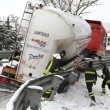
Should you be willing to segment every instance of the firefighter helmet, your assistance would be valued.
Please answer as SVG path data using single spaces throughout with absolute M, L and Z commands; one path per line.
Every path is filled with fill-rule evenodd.
M 60 57 L 64 57 L 66 54 L 65 50 L 61 50 L 59 54 L 62 56 Z

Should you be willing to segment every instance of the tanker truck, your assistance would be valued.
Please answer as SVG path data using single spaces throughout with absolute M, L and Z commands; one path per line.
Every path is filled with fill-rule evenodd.
M 53 54 L 58 52 L 62 50 L 65 50 L 66 52 L 65 60 L 72 58 L 74 56 L 78 55 L 81 51 L 85 49 L 89 41 L 90 41 L 91 29 L 90 25 L 84 20 L 82 19 L 78 16 L 73 16 L 72 14 L 64 12 L 59 9 L 56 9 L 52 7 L 48 7 L 44 6 L 44 8 L 41 4 L 36 7 L 36 5 L 34 6 L 28 3 L 26 7 L 21 25 L 21 27 L 28 27 L 28 29 L 24 46 L 23 51 L 20 62 L 19 68 L 17 74 L 17 80 L 19 80 L 22 82 L 23 82 L 31 78 L 37 78 L 43 76 L 43 72 L 49 61 L 52 55 Z M 26 20 L 30 20 L 31 21 L 26 21 Z
M 66 55 L 64 59 L 64 60 L 68 60 L 74 57 L 83 53 L 88 55 L 91 51 L 96 52 L 103 54 L 105 50 L 103 44 L 103 39 L 106 33 L 106 32 L 102 25 L 100 21 L 89 20 L 85 20 L 78 16 L 72 14 L 68 12 L 65 12 L 60 9 L 55 8 L 46 6 L 43 6 L 43 4 L 38 4 L 32 5 L 32 3 L 31 2 L 27 2 L 23 15 L 20 28 L 25 30 L 25 34 L 23 33 L 19 30 L 19 35 L 23 35 L 25 39 L 24 42 L 23 52 L 22 52 L 17 71 L 15 75 L 16 76 L 14 80 L 23 83 L 29 79 L 38 78 L 44 75 L 43 72 L 47 65 L 52 55 L 53 54 L 58 52 L 62 50 L 65 50 L 67 54 Z

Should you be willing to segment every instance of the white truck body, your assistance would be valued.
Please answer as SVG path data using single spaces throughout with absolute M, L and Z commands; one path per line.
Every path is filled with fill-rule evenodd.
M 58 52 L 61 50 L 65 50 L 67 54 L 66 55 L 65 60 L 72 58 L 74 56 L 79 54 L 87 45 L 90 40 L 91 30 L 91 28 L 89 24 L 84 20 L 78 16 L 75 16 L 69 13 L 64 12 L 59 9 L 57 9 L 50 7 L 45 7 L 37 9 L 35 7 L 33 10 L 33 15 L 30 24 L 26 39 L 24 47 L 24 50 L 21 59 L 19 67 L 17 74 L 17 79 L 23 82 L 26 81 L 31 78 L 37 78 L 43 76 L 43 72 L 47 65 L 52 55 L 53 54 Z M 27 16 L 26 16 L 27 18 L 29 17 Z

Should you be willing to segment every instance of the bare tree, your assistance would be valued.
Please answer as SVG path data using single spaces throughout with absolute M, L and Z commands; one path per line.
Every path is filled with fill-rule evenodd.
M 19 21 L 19 17 L 18 16 L 10 15 L 10 22 L 12 23 L 13 27 L 16 32 L 17 37 L 15 43 L 16 41 L 16 43 L 15 47 L 18 48 L 19 48 L 21 44 L 21 40 L 22 42 L 24 38 L 25 37 L 20 34 L 19 33 L 20 29 L 19 31 L 20 26 Z M 23 30 L 22 29 L 22 31 L 23 31 Z M 14 34 L 13 33 L 13 35 L 14 35 Z
M 91 13 L 85 10 L 91 6 L 98 5 L 97 2 L 100 0 L 42 0 L 40 1 L 45 2 L 43 3 L 47 6 L 52 6 L 56 8 L 61 8 L 59 9 L 63 10 L 67 12 L 68 11 L 73 14 L 76 15 L 80 15 L 86 13 Z

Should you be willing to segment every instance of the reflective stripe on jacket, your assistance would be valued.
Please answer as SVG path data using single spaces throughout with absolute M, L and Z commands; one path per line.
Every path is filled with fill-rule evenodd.
M 110 83 L 110 80 L 107 80 L 106 82 L 107 84 Z
M 13 58 L 19 59 L 20 57 L 21 56 L 16 56 Z
M 86 82 L 95 82 L 95 80 L 86 80 Z
M 62 65 L 62 60 L 60 54 L 53 54 L 53 55 L 46 68 L 44 71 L 44 74 L 47 75 L 51 73 L 58 72 L 59 71 L 59 67 Z
M 89 83 L 90 82 L 95 82 L 97 79 L 97 74 L 95 69 L 91 68 L 87 68 L 85 71 L 85 82 Z
M 85 74 L 95 74 L 95 72 L 90 71 L 86 71 Z
M 52 57 L 47 67 L 44 71 L 45 76 L 46 75 L 49 75 L 50 74 L 50 70 L 52 66 L 53 62 L 53 57 Z

